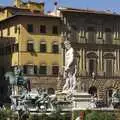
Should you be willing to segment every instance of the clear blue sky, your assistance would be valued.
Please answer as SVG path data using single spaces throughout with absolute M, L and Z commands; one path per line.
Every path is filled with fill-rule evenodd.
M 111 11 L 120 13 L 120 0 L 57 0 L 60 5 L 67 7 L 79 8 L 83 8 L 87 9 L 86 8 L 90 9 L 101 10 L 111 10 Z M 43 1 L 45 1 L 46 5 L 46 11 L 54 9 L 53 8 L 53 4 L 55 0 L 31 0 L 34 1 L 38 2 Z M 0 4 L 5 5 L 5 6 L 8 5 L 12 5 L 12 2 L 15 0 L 0 0 Z M 24 1 L 28 1 L 26 0 L 21 0 Z

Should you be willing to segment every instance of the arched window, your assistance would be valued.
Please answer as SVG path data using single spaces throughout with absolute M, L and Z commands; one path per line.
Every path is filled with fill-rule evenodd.
M 91 77 L 93 72 L 96 73 L 97 73 L 97 60 L 98 56 L 94 53 L 92 52 L 87 54 L 88 64 L 88 73 Z
M 115 58 L 113 54 L 111 53 L 107 53 L 103 56 L 104 58 L 104 68 L 105 76 L 108 77 L 112 76 L 113 74 L 113 63 Z
M 52 88 L 48 88 L 48 94 L 54 94 L 55 92 L 56 91 Z

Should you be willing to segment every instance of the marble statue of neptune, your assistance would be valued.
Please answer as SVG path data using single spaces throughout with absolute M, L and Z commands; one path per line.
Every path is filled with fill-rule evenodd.
M 74 50 L 71 46 L 70 41 L 66 40 L 65 42 L 64 40 L 65 52 L 65 61 L 64 74 L 64 78 L 66 81 L 63 87 L 63 91 L 72 92 L 75 90 L 76 86 L 76 63 Z

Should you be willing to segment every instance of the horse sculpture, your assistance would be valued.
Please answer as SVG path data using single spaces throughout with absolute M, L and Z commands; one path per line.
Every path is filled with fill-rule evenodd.
M 6 72 L 5 76 L 5 80 L 8 80 L 9 84 L 9 86 L 12 90 L 12 95 L 18 94 L 16 92 L 15 86 L 16 87 L 18 87 L 22 89 L 25 88 L 28 90 L 30 90 L 30 81 L 26 79 L 23 75 L 23 73 L 21 69 L 15 67 L 14 71 Z
M 11 109 L 16 111 L 17 109 L 18 111 L 22 109 L 22 111 L 30 111 L 32 110 L 39 111 L 37 110 L 41 111 L 45 111 L 49 109 L 53 109 L 52 110 L 54 109 L 53 105 L 54 107 L 53 103 L 55 103 L 55 99 L 51 98 L 47 93 L 45 90 L 46 89 L 42 89 L 36 90 L 38 89 L 32 89 L 31 91 L 30 85 L 30 81 L 24 78 L 23 73 L 20 69 L 16 68 L 15 68 L 14 72 L 7 72 L 5 75 L 5 79 L 9 81 L 9 87 L 13 88 L 12 89 L 12 94 L 10 96 L 12 102 Z M 21 93 L 20 95 L 16 90 L 16 87 L 20 87 L 22 92 Z

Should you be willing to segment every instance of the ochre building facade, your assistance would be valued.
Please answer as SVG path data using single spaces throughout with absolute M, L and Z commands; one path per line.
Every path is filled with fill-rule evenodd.
M 44 14 L 43 8 L 44 4 L 40 3 L 41 6 L 39 11 L 36 7 L 30 7 L 36 9 L 32 10 L 27 8 L 17 7 L 11 7 L 3 8 L 0 13 L 0 14 L 5 13 L 2 11 L 7 11 L 7 13 L 14 13 L 12 14 L 8 14 L 11 16 L 7 16 L 3 18 L 1 15 L 0 27 L 0 37 L 1 49 L 0 47 L 1 52 L 0 56 L 1 60 L 0 65 L 1 71 L 7 72 L 13 70 L 15 66 L 17 66 L 22 69 L 23 72 L 25 77 L 31 81 L 31 87 L 34 88 L 45 88 L 48 92 L 53 93 L 55 92 L 57 85 L 58 74 L 61 64 L 62 66 L 62 61 L 60 57 L 60 47 L 62 39 L 61 40 L 60 27 L 60 17 L 57 17 Z M 27 4 L 35 5 L 39 5 L 36 3 L 31 2 Z

